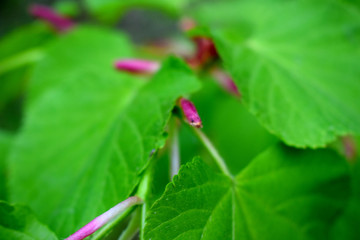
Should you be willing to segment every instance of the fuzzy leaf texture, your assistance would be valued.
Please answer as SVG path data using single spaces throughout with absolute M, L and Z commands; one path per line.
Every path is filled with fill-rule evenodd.
M 359 39 L 360 29 L 360 15 L 355 6 L 334 1 L 281 1 L 246 0 L 237 2 L 223 2 L 218 5 L 210 5 L 198 10 L 196 15 L 199 22 L 210 27 L 213 36 L 218 50 L 225 65 L 230 71 L 243 96 L 244 102 L 250 110 L 268 130 L 278 136 L 288 144 L 299 147 L 321 147 L 332 141 L 338 136 L 354 133 L 360 134 L 360 105 L 357 100 L 360 93 L 360 69 L 357 62 L 360 57 Z
M 275 239 L 327 239 L 329 227 L 336 217 L 341 213 L 349 195 L 349 172 L 345 161 L 332 152 L 325 150 L 317 150 L 299 151 L 279 144 L 268 149 L 257 157 L 233 179 L 214 171 L 197 159 L 181 168 L 179 173 L 167 187 L 165 193 L 152 207 L 148 216 L 145 229 L 145 240 L 158 240 L 182 239 L 191 240 L 200 239 L 204 240 L 227 239 L 258 240 Z
M 27 110 L 24 126 L 15 143 L 10 158 L 10 199 L 15 202 L 25 202 L 61 237 L 66 237 L 92 219 L 124 199 L 133 191 L 139 180 L 139 175 L 147 165 L 152 150 L 157 147 L 158 140 L 161 136 L 175 102 L 178 97 L 192 92 L 199 88 L 199 83 L 185 64 L 174 57 L 167 60 L 160 71 L 148 82 L 120 73 L 113 69 L 111 55 L 127 47 L 120 35 L 87 28 L 82 28 L 61 39 L 49 49 L 47 57 L 37 65 L 33 81 L 43 87 L 42 91 L 32 92 L 32 98 Z M 87 47 L 97 44 L 99 48 L 94 51 Z M 83 62 L 79 63 L 80 55 Z
M 54 233 L 49 230 L 46 226 L 39 222 L 29 208 L 19 205 L 11 205 L 5 202 L 0 201 L 0 239 L 15 240 L 56 240 L 58 239 Z

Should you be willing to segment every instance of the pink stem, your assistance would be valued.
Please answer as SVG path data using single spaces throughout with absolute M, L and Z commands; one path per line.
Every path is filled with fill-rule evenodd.
M 128 208 L 138 204 L 142 204 L 142 200 L 138 197 L 134 196 L 123 201 L 107 211 L 94 219 L 76 232 L 64 240 L 81 240 L 87 237 L 92 234 L 104 225 L 112 220 L 121 213 Z

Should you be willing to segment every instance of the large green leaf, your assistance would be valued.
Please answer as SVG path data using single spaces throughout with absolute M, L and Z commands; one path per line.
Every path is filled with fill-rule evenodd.
M 124 34 L 106 29 L 97 28 L 90 26 L 78 26 L 60 40 L 52 42 L 46 50 L 45 56 L 35 69 L 31 80 L 30 89 L 28 100 L 30 104 L 44 92 L 49 88 L 55 87 L 65 81 L 69 81 L 68 79 L 73 78 L 75 82 L 85 71 L 94 71 L 108 78 L 121 78 L 121 74 L 113 70 L 113 64 L 116 59 L 130 57 L 133 55 L 133 50 L 131 45 L 127 38 Z
M 47 227 L 37 220 L 29 208 L 18 205 L 10 205 L 6 202 L 0 201 L 0 239 L 13 240 L 54 240 L 58 239 L 54 233 L 50 231 Z
M 199 160 L 195 160 L 181 169 L 178 176 L 168 185 L 164 194 L 153 206 L 147 220 L 145 231 L 145 239 L 157 240 L 178 239 L 302 239 L 326 239 L 330 225 L 343 208 L 349 193 L 348 168 L 345 162 L 334 153 L 326 150 L 314 151 L 302 151 L 276 145 L 254 159 L 246 168 L 233 178 L 215 172 Z
M 99 49 L 85 52 L 87 42 L 107 38 L 112 39 L 114 36 L 103 35 L 89 39 L 87 31 L 82 30 L 83 34 L 75 33 L 63 39 L 49 51 L 48 55 L 37 67 L 33 82 L 45 87 L 40 91 L 32 92 L 33 100 L 28 106 L 25 124 L 16 142 L 10 158 L 10 196 L 13 201 L 28 203 L 51 228 L 63 238 L 93 218 L 125 198 L 131 193 L 139 180 L 139 174 L 146 166 L 151 152 L 157 145 L 175 101 L 180 96 L 188 94 L 198 88 L 199 84 L 185 64 L 178 60 L 171 58 L 163 64 L 162 70 L 157 73 L 150 82 L 139 81 L 125 74 L 118 73 L 113 69 L 111 53 L 127 46 L 106 45 L 110 39 Z M 77 62 L 82 53 L 82 64 Z
M 222 58 L 242 92 L 244 100 L 250 111 L 272 132 L 280 137 L 288 144 L 300 147 L 319 147 L 331 142 L 335 137 L 349 133 L 360 133 L 360 106 L 357 101 L 360 93 L 360 69 L 357 62 L 360 57 L 359 45 L 360 15 L 354 13 L 355 9 L 335 1 L 289 1 L 275 0 L 271 1 L 255 0 L 247 0 L 216 6 L 212 6 L 199 10 L 198 19 L 205 25 L 210 26 L 218 49 Z

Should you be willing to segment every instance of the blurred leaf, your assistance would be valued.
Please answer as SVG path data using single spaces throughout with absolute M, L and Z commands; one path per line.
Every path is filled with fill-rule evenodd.
M 223 60 L 237 83 L 243 95 L 244 101 L 251 112 L 272 132 L 289 144 L 299 147 L 320 147 L 334 140 L 337 136 L 352 133 L 360 133 L 360 106 L 357 101 L 360 91 L 360 69 L 357 64 L 360 56 L 359 39 L 360 22 L 358 15 L 351 14 L 353 10 L 335 1 L 279 1 L 248 0 L 229 4 L 224 4 L 220 7 L 212 6 L 200 12 L 199 21 L 209 26 L 214 26 L 213 31 L 217 47 Z M 222 26 L 221 30 L 215 26 Z
M 255 158 L 250 164 L 233 179 L 222 174 L 216 173 L 201 161 L 196 160 L 182 168 L 178 176 L 168 185 L 164 194 L 153 206 L 147 220 L 145 231 L 145 239 L 157 240 L 176 239 L 317 239 L 327 239 L 328 227 L 340 212 L 347 199 L 349 191 L 348 170 L 346 163 L 334 153 L 326 150 L 309 151 L 296 150 L 280 145 L 276 145 Z
M 46 226 L 39 222 L 29 208 L 18 205 L 10 205 L 6 202 L 0 201 L 0 239 L 15 240 L 54 240 L 58 239 L 54 233 L 49 230 Z
M 12 201 L 28 203 L 51 228 L 62 237 L 65 237 L 101 213 L 127 197 L 138 183 L 140 172 L 146 167 L 151 151 L 158 146 L 158 141 L 162 136 L 163 130 L 175 101 L 179 96 L 187 94 L 199 88 L 199 84 L 185 64 L 178 60 L 172 58 L 165 62 L 161 71 L 148 83 L 133 78 L 129 75 L 117 72 L 113 69 L 112 62 L 117 53 L 122 54 L 121 49 L 127 48 L 120 35 L 87 29 L 83 29 L 65 37 L 51 47 L 46 58 L 37 65 L 35 72 L 31 103 L 28 107 L 25 124 L 15 144 L 10 160 L 10 193 Z M 99 49 L 93 49 L 96 44 Z
M 85 0 L 86 5 L 90 12 L 98 18 L 103 21 L 108 22 L 113 22 L 117 20 L 127 9 L 134 7 L 141 7 L 156 8 L 167 12 L 171 14 L 179 14 L 181 10 L 185 7 L 189 0 L 170 0 L 172 1 L 166 0 L 120 0 L 122 1 L 114 0 Z
M 62 15 L 64 15 L 70 17 L 75 17 L 79 16 L 80 12 L 79 6 L 79 2 L 75 0 L 61 0 L 63 1 L 59 1 L 55 2 L 55 6 L 54 6 L 57 12 L 58 12 Z
M 0 42 L 0 58 L 2 62 L 5 58 L 9 58 L 21 52 L 27 51 L 29 49 L 40 46 L 46 42 L 54 37 L 54 35 L 49 29 L 46 25 L 39 23 L 34 23 L 17 29 L 4 37 Z
M 345 239 L 350 240 L 355 240 L 359 238 L 360 234 L 360 228 L 359 230 L 360 222 L 360 164 L 360 158 L 358 157 L 354 166 L 352 170 L 352 192 L 351 197 L 347 205 L 345 210 L 341 216 L 337 220 L 332 230 L 332 240 L 341 240 Z M 360 143 L 358 140 L 357 143 Z
M 41 47 L 55 37 L 53 34 L 44 24 L 35 23 L 35 24 L 28 25 L 18 29 L 5 36 L 0 42 L 0 110 L 2 110 L 9 101 L 13 100 L 23 91 L 30 67 L 28 67 L 41 58 Z
M 7 166 L 6 159 L 10 150 L 10 148 L 12 145 L 13 140 L 13 136 L 11 134 L 1 131 L 0 132 L 0 200 L 5 200 L 6 198 L 6 184 Z

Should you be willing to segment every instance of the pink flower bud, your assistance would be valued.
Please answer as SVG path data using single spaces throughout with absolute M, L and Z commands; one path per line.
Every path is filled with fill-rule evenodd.
M 234 95 L 238 97 L 241 97 L 241 95 L 237 87 L 234 82 L 230 77 L 230 76 L 223 71 L 219 69 L 216 68 L 211 71 L 212 75 L 215 79 L 225 90 Z
M 190 101 L 184 98 L 180 98 L 179 102 L 180 104 L 180 106 L 189 124 L 197 128 L 203 128 L 202 123 L 198 113 L 193 103 Z
M 70 29 L 75 25 L 71 20 L 64 17 L 57 13 L 52 9 L 48 7 L 40 5 L 32 5 L 29 10 L 30 14 L 51 24 L 54 28 L 60 32 L 64 32 Z
M 115 62 L 115 68 L 122 71 L 125 71 L 133 73 L 146 74 L 150 74 L 154 73 L 160 68 L 160 64 L 158 62 L 142 60 L 138 59 L 124 59 Z
M 189 65 L 194 68 L 198 68 L 212 61 L 217 59 L 219 56 L 213 42 L 210 38 L 204 37 L 195 37 L 192 39 L 196 45 L 196 50 L 195 55 L 191 57 L 186 59 Z
M 143 203 L 142 202 L 142 201 L 139 197 L 135 196 L 131 197 L 130 197 L 107 211 L 94 219 L 86 225 L 76 232 L 64 240 L 81 240 L 89 236 L 99 229 L 100 228 L 107 223 L 108 223 L 125 210 L 135 205 Z
M 196 27 L 196 22 L 192 19 L 188 17 L 184 17 L 180 20 L 179 25 L 181 30 L 185 32 L 190 30 Z
M 357 152 L 356 145 L 353 138 L 350 136 L 346 136 L 341 138 L 345 156 L 349 161 L 354 161 L 357 155 Z

